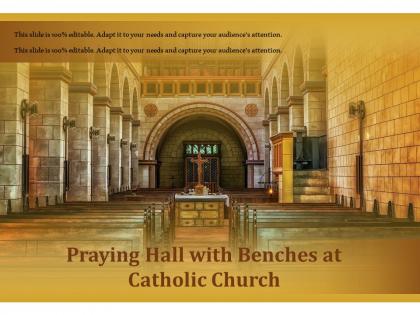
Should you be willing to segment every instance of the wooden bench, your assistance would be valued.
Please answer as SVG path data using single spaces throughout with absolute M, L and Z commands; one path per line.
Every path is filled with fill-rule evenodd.
M 403 219 L 398 220 L 386 217 L 377 217 L 371 213 L 364 213 L 358 209 L 334 207 L 328 204 L 322 205 L 318 209 L 313 206 L 290 204 L 286 205 L 274 204 L 236 204 L 231 208 L 230 225 L 230 239 L 232 248 L 243 247 L 249 247 L 253 249 L 269 249 L 269 243 L 273 241 L 283 241 L 324 239 L 323 240 L 340 238 L 347 239 L 375 237 L 373 238 L 413 237 L 420 238 L 420 223 L 413 223 Z
M 133 250 L 142 250 L 147 246 L 164 243 L 170 225 L 169 218 L 170 211 L 168 203 L 130 203 L 122 202 L 100 203 L 87 203 L 80 202 L 76 203 L 69 203 L 35 209 L 23 214 L 14 214 L 0 218 L 0 251 L 7 254 L 2 256 L 12 255 L 35 256 L 44 255 L 50 246 L 52 255 L 65 247 L 90 244 L 101 247 L 112 246 L 129 247 Z

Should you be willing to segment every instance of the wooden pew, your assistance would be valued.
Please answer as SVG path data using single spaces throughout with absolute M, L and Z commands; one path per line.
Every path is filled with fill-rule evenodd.
M 132 241 L 131 247 L 141 250 L 147 246 L 164 243 L 170 225 L 169 218 L 170 211 L 168 203 L 151 203 L 141 202 L 129 203 L 123 202 L 99 203 L 89 203 L 77 202 L 39 208 L 23 214 L 14 214 L 0 218 L 0 247 L 9 252 L 16 245 L 31 247 L 49 243 L 53 247 L 57 244 L 71 244 L 82 241 L 96 243 L 125 244 Z
M 268 243 L 272 240 L 284 240 L 307 239 L 352 238 L 387 237 L 420 237 L 420 223 L 413 223 L 406 220 L 383 217 L 378 218 L 374 214 L 362 212 L 358 209 L 335 207 L 328 205 L 321 205 L 318 209 L 312 206 L 270 204 L 234 204 L 231 210 L 230 223 L 231 227 L 230 231 L 231 235 L 230 239 L 232 248 L 243 247 L 249 247 L 253 249 L 267 249 Z

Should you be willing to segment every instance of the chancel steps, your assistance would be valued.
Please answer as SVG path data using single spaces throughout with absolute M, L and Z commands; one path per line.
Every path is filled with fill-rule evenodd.
M 333 202 L 333 198 L 330 192 L 328 174 L 328 170 L 304 170 L 300 171 L 294 171 L 294 202 L 299 203 L 328 203 Z

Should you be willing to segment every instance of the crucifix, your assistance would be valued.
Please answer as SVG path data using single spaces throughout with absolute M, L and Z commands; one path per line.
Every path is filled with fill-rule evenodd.
M 198 159 L 191 159 L 191 162 L 197 164 L 198 180 L 198 182 L 196 186 L 196 192 L 200 193 L 201 192 L 202 192 L 203 187 L 202 183 L 203 179 L 203 164 L 209 161 L 207 160 L 209 159 L 204 159 L 201 157 L 201 153 L 199 151 L 197 158 Z

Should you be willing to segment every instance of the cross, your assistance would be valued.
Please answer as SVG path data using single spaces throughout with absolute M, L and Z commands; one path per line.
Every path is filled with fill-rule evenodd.
M 197 186 L 201 185 L 202 184 L 203 168 L 203 164 L 209 161 L 207 160 L 209 159 L 203 159 L 201 158 L 201 154 L 199 151 L 197 159 L 191 159 L 191 162 L 197 164 L 198 172 L 198 182 Z

